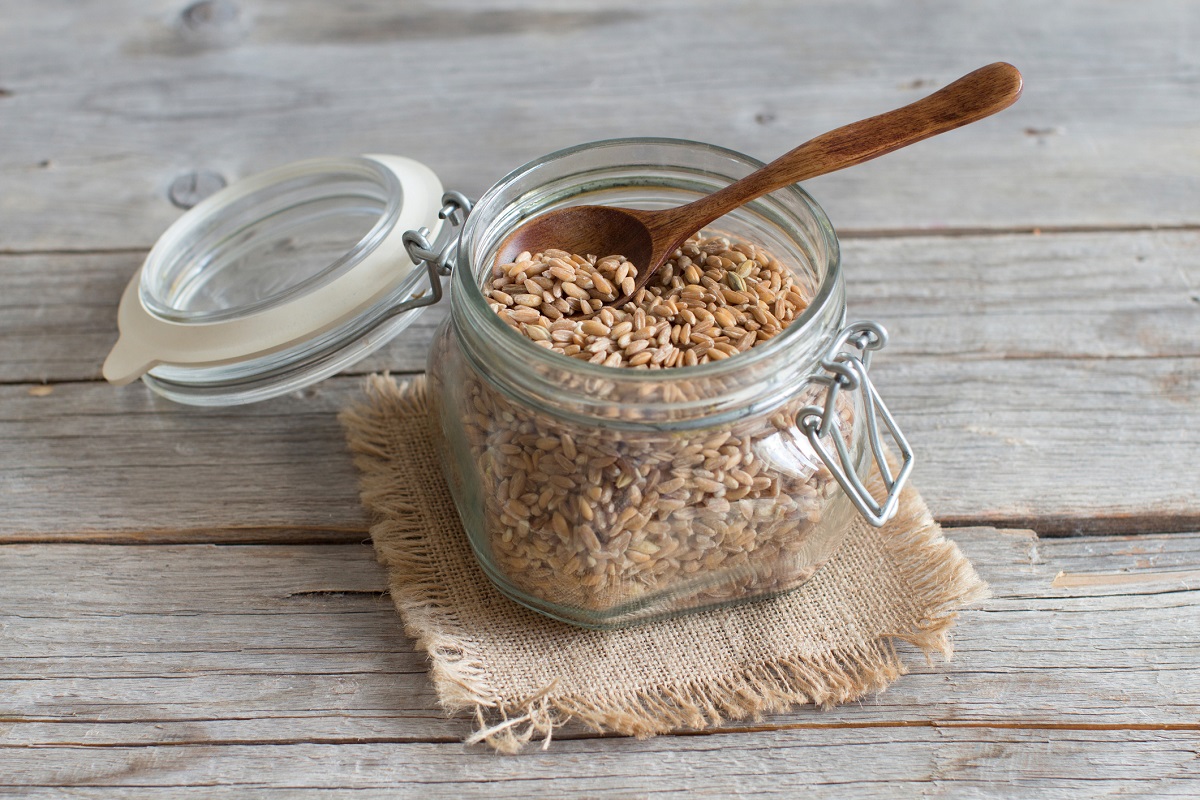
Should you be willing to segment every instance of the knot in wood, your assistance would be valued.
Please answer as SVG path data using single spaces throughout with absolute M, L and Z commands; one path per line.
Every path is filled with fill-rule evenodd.
M 236 4 L 230 0 L 197 0 L 182 10 L 180 18 L 180 30 L 185 39 L 195 44 L 205 46 L 219 46 L 231 44 L 243 33 L 243 22 L 240 10 Z
M 191 208 L 209 196 L 227 185 L 225 178 L 220 174 L 210 170 L 199 169 L 190 171 L 178 176 L 171 184 L 168 190 L 168 196 L 173 205 L 186 210 Z

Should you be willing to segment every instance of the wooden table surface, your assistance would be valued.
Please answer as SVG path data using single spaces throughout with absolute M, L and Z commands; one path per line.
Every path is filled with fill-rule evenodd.
M 0 0 L 0 795 L 41 797 L 586 797 L 770 795 L 784 797 L 1200 796 L 1200 32 L 1200 5 L 1189 0 L 922 2 L 367 1 L 185 0 Z M 210 187 L 302 157 L 380 152 L 409 155 L 435 168 L 447 185 L 476 196 L 510 169 L 561 146 L 621 135 L 696 138 L 767 158 L 833 126 L 903 104 L 991 60 L 1010 60 L 1026 73 L 1025 98 L 1003 115 L 808 185 L 842 235 L 852 315 L 885 323 L 894 339 L 872 372 L 919 454 L 914 483 L 993 588 L 994 599 L 961 615 L 953 664 L 921 662 L 883 695 L 826 713 L 803 707 L 759 722 L 639 741 L 569 730 L 547 750 L 507 758 L 460 743 L 472 720 L 446 717 L 384 591 L 336 415 L 371 371 L 419 372 L 442 309 L 352 371 L 291 396 L 247 407 L 199 411 L 157 399 L 141 383 L 116 390 L 99 378 L 122 288 L 160 232 Z

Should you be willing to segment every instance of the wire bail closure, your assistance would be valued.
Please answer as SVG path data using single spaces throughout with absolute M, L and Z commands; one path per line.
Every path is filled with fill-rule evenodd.
M 443 206 L 438 215 L 441 219 L 450 221 L 449 229 L 453 231 L 437 249 L 429 240 L 431 232 L 428 228 L 422 227 L 416 230 L 408 230 L 401 237 L 406 251 L 416 267 L 426 267 L 431 289 L 428 294 L 422 292 L 388 310 L 387 317 L 393 317 L 413 309 L 436 304 L 443 297 L 442 277 L 450 274 L 457 261 L 458 229 L 462 226 L 470 212 L 473 203 L 459 191 L 447 191 L 441 196 Z
M 797 424 L 806 435 L 811 445 L 857 509 L 872 526 L 881 527 L 897 512 L 900 493 L 911 472 L 914 461 L 912 449 L 870 380 L 868 372 L 872 354 L 886 345 L 887 331 L 877 323 L 864 321 L 851 324 L 841 331 L 819 364 L 828 372 L 813 379 L 827 386 L 824 406 L 811 405 L 803 408 L 796 415 Z M 872 455 L 887 492 L 881 503 L 873 497 L 859 478 L 839 426 L 836 402 L 840 391 L 861 389 L 865 396 L 866 430 Z M 902 460 L 899 471 L 894 476 L 884 450 L 879 423 L 881 419 L 899 450 Z M 831 431 L 837 458 L 822 441 Z

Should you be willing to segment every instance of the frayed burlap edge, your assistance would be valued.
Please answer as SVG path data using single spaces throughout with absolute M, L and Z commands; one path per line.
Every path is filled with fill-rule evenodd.
M 596 731 L 646 737 L 683 728 L 701 729 L 734 720 L 753 719 L 806 703 L 828 708 L 883 690 L 908 670 L 895 647 L 897 641 L 907 642 L 929 657 L 938 653 L 949 662 L 953 651 L 948 635 L 960 608 L 990 597 L 988 588 L 954 542 L 947 540 L 914 490 L 905 489 L 897 516 L 877 532 L 885 540 L 887 552 L 924 601 L 925 613 L 912 628 L 888 632 L 874 641 L 829 651 L 816 657 L 799 654 L 755 664 L 719 681 L 686 679 L 599 697 L 555 696 L 553 685 L 527 697 L 504 697 L 488 680 L 488 669 L 469 634 L 470 621 L 461 619 L 439 576 L 427 544 L 428 525 L 422 514 L 422 498 L 393 479 L 389 464 L 395 453 L 389 421 L 398 416 L 429 414 L 422 377 L 398 386 L 389 375 L 368 377 L 365 400 L 340 415 L 360 474 L 362 503 L 376 515 L 370 530 L 379 560 L 389 569 L 389 590 L 407 633 L 430 658 L 430 674 L 441 705 L 447 713 L 473 712 L 478 728 L 466 743 L 484 742 L 501 752 L 514 753 L 537 736 L 547 748 L 555 729 L 574 719 Z M 881 487 L 877 475 L 867 485 L 877 497 Z

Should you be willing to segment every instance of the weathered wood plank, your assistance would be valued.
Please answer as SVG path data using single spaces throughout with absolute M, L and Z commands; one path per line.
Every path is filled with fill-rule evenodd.
M 257 408 L 201 412 L 91 383 L 112 340 L 116 298 L 147 247 L 180 212 L 168 199 L 173 181 L 201 169 L 234 179 L 299 157 L 377 151 L 402 152 L 431 164 L 451 186 L 476 194 L 513 166 L 561 146 L 614 135 L 682 135 L 769 157 L 826 128 L 913 99 L 988 59 L 1007 58 L 1026 71 L 1027 96 L 1008 114 L 810 186 L 846 238 L 853 316 L 879 318 L 894 334 L 876 378 L 921 454 L 916 482 L 944 522 L 1030 525 L 1052 533 L 1199 529 L 1200 343 L 1200 194 L 1199 7 L 1181 0 L 1129 4 L 937 1 L 904 18 L 865 3 L 593 2 L 586 7 L 462 0 L 415 6 L 369 0 L 349 9 L 317 1 L 42 3 L 0 3 L 0 385 L 0 541 L 0 566 L 0 795 L 51 797 L 214 796 L 479 797 L 808 795 L 818 797 L 1196 796 L 1200 769 L 1200 652 L 1197 647 L 1200 534 L 1038 540 L 1018 531 L 954 530 L 998 596 L 961 619 L 954 666 L 921 665 L 883 696 L 827 714 L 805 710 L 703 736 L 600 740 L 574 729 L 549 752 L 508 760 L 457 745 L 470 721 L 440 717 L 419 656 L 410 651 L 363 539 L 366 527 L 334 414 L 357 390 L 352 376 Z M 418 371 L 440 310 L 427 314 L 409 345 L 391 345 L 359 368 Z M 1121 235 L 916 236 L 915 232 L 1107 228 Z M 100 546 L 68 542 L 273 542 L 272 546 Z
M 1200 269 L 1195 256 L 1200 244 L 1200 232 L 1158 232 L 1138 233 L 849 239 L 842 244 L 850 316 L 884 321 L 893 336 L 881 360 L 898 354 L 943 359 L 1071 359 L 1094 360 L 1200 356 Z
M 219 411 L 183 408 L 155 398 L 139 386 L 120 390 L 94 383 L 57 385 L 49 395 L 31 395 L 28 386 L 0 386 L 0 486 L 8 513 L 0 519 L 0 534 L 10 541 L 113 532 L 123 539 L 162 529 L 170 538 L 262 541 L 273 529 L 301 530 L 311 537 L 359 535 L 367 529 L 357 496 L 357 479 L 334 414 L 358 396 L 361 379 L 343 376 L 302 393 L 250 407 Z M 1033 360 L 883 359 L 876 363 L 877 384 L 920 455 L 914 478 L 938 519 L 957 525 L 979 523 L 1026 526 L 1053 533 L 1183 530 L 1200 526 L 1194 491 L 1200 483 L 1200 409 L 1195 390 L 1200 359 Z
M 852 316 L 875 318 L 886 322 L 894 335 L 887 354 L 972 358 L 1126 358 L 1200 355 L 1200 270 L 1195 259 L 1200 233 L 1160 231 L 1143 233 L 847 239 L 842 245 Z M 116 338 L 116 307 L 126 282 L 142 261 L 142 253 L 0 256 L 0 382 L 51 382 L 100 379 L 100 366 Z M 448 309 L 430 309 L 398 340 L 358 366 L 355 371 L 420 372 L 432 333 Z
M 1031 527 L 1045 534 L 1186 530 L 1200 526 L 1195 487 L 1200 486 L 1198 400 L 1193 385 L 1200 373 L 1200 358 L 1098 361 L 1054 360 L 963 362 L 953 369 L 927 360 L 879 364 L 877 384 L 922 458 L 914 471 L 914 483 L 922 489 L 936 517 L 947 523 Z
M 4 534 L 37 536 L 59 532 L 232 529 L 255 541 L 263 528 L 362 533 L 366 526 L 357 498 L 356 477 L 334 414 L 360 391 L 358 378 L 341 378 L 302 394 L 253 407 L 220 412 L 178 408 L 137 388 L 117 392 L 101 384 L 62 385 L 47 396 L 30 396 L 25 387 L 0 387 L 0 482 L 9 512 L 0 523 Z M 1131 362 L 1016 361 L 939 363 L 898 359 L 877 364 L 878 383 L 921 455 L 915 478 L 939 518 L 953 522 L 1027 520 L 1045 530 L 1086 532 L 1122 526 L 1187 528 L 1194 519 L 1200 428 L 1193 396 L 1163 393 L 1195 379 L 1197 360 L 1159 359 Z M 1114 425 L 1122 408 L 1138 408 L 1137 425 Z
M 1010 59 L 1027 74 L 1026 97 L 1009 113 L 862 167 L 812 182 L 838 227 L 860 229 L 1197 224 L 1200 220 L 1200 157 L 1193 145 L 1200 127 L 1200 96 L 1195 49 L 1189 46 L 1200 13 L 1191 2 L 1156 0 L 1130 5 L 1069 0 L 1050 10 L 1033 0 L 961 4 L 940 0 L 916 16 L 881 14 L 873 4 L 765 2 L 737 4 L 714 0 L 631 5 L 611 0 L 568 9 L 547 0 L 517 7 L 488 0 L 403 8 L 377 0 L 346 9 L 316 1 L 219 4 L 239 12 L 180 15 L 186 4 L 163 0 L 83 5 L 59 1 L 29 6 L 6 2 L 0 32 L 0 111 L 6 120 L 0 153 L 0 250 L 147 247 L 179 212 L 167 199 L 173 181 L 196 170 L 213 170 L 229 180 L 300 157 L 382 151 L 410 155 L 434 166 L 448 185 L 477 194 L 513 167 L 557 148 L 612 136 L 663 135 L 704 140 L 770 159 L 818 132 L 912 100 L 989 60 Z
M 117 309 L 124 288 L 145 257 L 145 252 L 134 251 L 111 254 L 0 255 L 0 383 L 44 383 L 83 380 L 101 380 L 101 365 L 117 338 Z M 356 372 L 388 369 L 397 372 L 421 372 L 425 367 L 427 348 L 437 325 L 448 311 L 447 303 L 438 308 L 426 310 L 398 341 L 359 366 Z
M 876 363 L 877 379 L 921 455 L 916 479 L 940 519 L 957 524 L 1019 525 L 1047 532 L 1186 529 L 1200 525 L 1194 497 L 1200 470 L 1194 454 L 1200 441 L 1200 323 L 1194 253 L 1200 233 L 1098 234 L 848 240 L 844 258 L 851 280 L 852 316 L 875 318 L 890 327 L 893 342 Z M 104 385 L 0 386 L 0 481 L 12 511 L 0 523 L 7 536 L 104 532 L 137 538 L 154 529 L 175 540 L 207 539 L 219 528 L 244 541 L 264 541 L 284 530 L 306 531 L 309 539 L 360 535 L 365 529 L 350 465 L 334 415 L 357 392 L 358 379 L 342 377 L 297 395 L 247 408 L 192 410 L 154 398 L 140 385 L 117 390 Z M 6 311 L 0 326 L 0 368 L 9 380 L 93 378 L 114 333 L 113 307 L 134 255 L 0 257 Z M 360 368 L 418 371 L 441 310 L 432 311 L 403 337 Z
M 637 740 L 591 740 L 558 742 L 551 752 L 534 751 L 514 759 L 449 744 L 346 744 L 234 745 L 11 749 L 4 753 L 10 789 L 43 788 L 32 797 L 155 797 L 155 792 L 220 797 L 289 797 L 320 793 L 321 797 L 406 797 L 461 798 L 528 797 L 735 797 L 894 798 L 898 796 L 993 798 L 1025 796 L 1063 800 L 1085 797 L 1195 797 L 1200 737 L 1190 732 L 1015 730 L 971 730 L 921 727 L 892 729 L 791 731 Z
M 0 617 L 0 747 L 82 747 L 79 757 L 100 747 L 255 743 L 456 741 L 470 733 L 471 720 L 442 717 L 427 679 L 423 657 L 411 651 L 368 548 L 360 546 L 162 546 L 6 545 L 0 553 L 5 598 Z M 1200 646 L 1193 635 L 1200 615 L 1195 575 L 1200 565 L 1200 534 L 1040 541 L 1027 532 L 977 528 L 952 532 L 995 592 L 994 600 L 962 614 L 952 666 L 913 658 L 913 672 L 880 696 L 828 712 L 801 709 L 729 730 L 811 729 L 814 738 L 831 729 L 926 725 L 1034 729 L 1138 729 L 1200 732 Z M 1073 575 L 1125 575 L 1126 583 L 1102 579 L 1056 589 L 1055 577 L 1064 570 Z
M 360 379 L 348 378 L 275 402 L 229 410 L 187 410 L 140 389 L 118 392 L 104 384 L 74 384 L 55 387 L 52 395 L 30 395 L 26 386 L 0 386 L 0 488 L 8 512 L 0 524 L 11 532 L 43 532 L 56 529 L 145 531 L 155 529 L 203 531 L 217 527 L 248 528 L 252 540 L 263 527 L 366 534 L 364 516 L 357 499 L 356 477 L 335 412 L 357 392 Z

